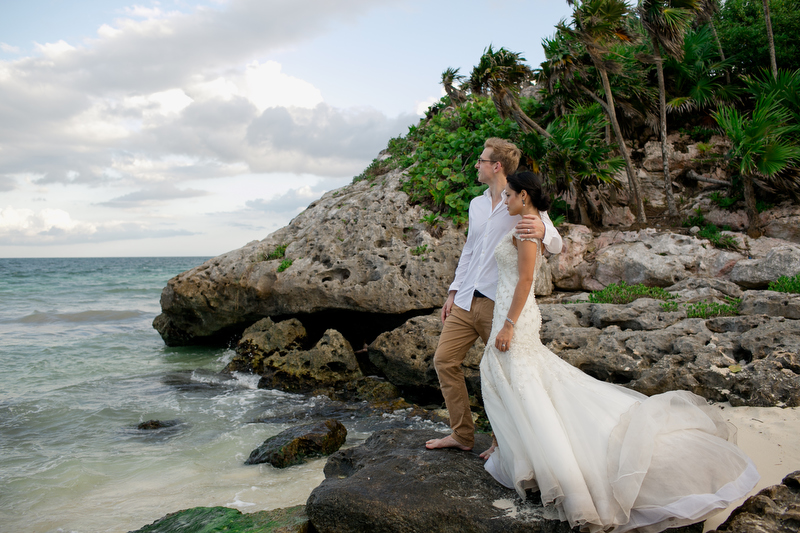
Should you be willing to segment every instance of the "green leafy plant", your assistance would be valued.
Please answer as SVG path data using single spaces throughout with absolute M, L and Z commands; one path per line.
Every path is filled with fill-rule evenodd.
M 281 263 L 277 269 L 277 272 L 282 272 L 289 268 L 292 265 L 293 261 L 292 259 L 284 259 Z
M 756 212 L 761 213 L 770 209 L 775 206 L 773 204 L 762 200 L 757 200 L 756 203 Z
M 776 280 L 769 283 L 768 290 L 779 292 L 792 293 L 796 293 L 800 294 L 800 273 L 799 273 L 792 277 L 782 276 Z
M 742 199 L 741 195 L 737 194 L 733 196 L 724 195 L 718 191 L 714 191 L 709 197 L 710 200 L 718 206 L 725 209 L 729 208 Z
M 440 222 L 439 215 L 436 213 L 430 213 L 423 216 L 420 221 L 432 227 L 437 227 Z
M 710 301 L 703 301 L 687 305 L 687 318 L 701 318 L 705 319 L 713 317 L 724 316 L 735 316 L 739 314 L 738 310 L 741 300 L 737 298 L 725 297 L 726 304 Z
M 285 256 L 285 251 L 288 245 L 287 242 L 276 247 L 271 253 L 267 255 L 267 260 L 272 260 L 282 258 Z
M 428 244 L 424 244 L 419 246 L 414 247 L 411 251 L 412 255 L 416 256 L 420 256 L 427 252 Z
M 735 238 L 729 235 L 723 235 L 715 224 L 706 224 L 697 235 L 702 238 L 709 240 L 714 247 L 724 249 L 739 250 L 739 245 Z
M 660 303 L 660 307 L 665 311 L 670 312 L 674 312 L 678 310 L 678 303 L 673 301 L 666 301 Z
M 662 300 L 670 300 L 676 297 L 669 293 L 662 288 L 658 287 L 648 287 L 642 284 L 630 285 L 623 281 L 616 284 L 611 284 L 601 290 L 592 292 L 589 296 L 589 302 L 594 303 L 602 303 L 623 304 L 631 302 L 639 298 L 652 298 Z
M 705 219 L 701 209 L 699 208 L 694 210 L 695 214 L 686 219 L 682 223 L 682 227 L 688 227 L 701 226 L 705 225 Z

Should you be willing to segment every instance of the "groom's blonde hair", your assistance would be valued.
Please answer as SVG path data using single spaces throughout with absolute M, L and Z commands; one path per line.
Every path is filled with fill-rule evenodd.
M 484 148 L 488 148 L 492 150 L 492 159 L 502 164 L 506 176 L 513 174 L 517 169 L 521 156 L 521 151 L 516 145 L 504 139 L 494 137 L 486 140 L 484 144 Z

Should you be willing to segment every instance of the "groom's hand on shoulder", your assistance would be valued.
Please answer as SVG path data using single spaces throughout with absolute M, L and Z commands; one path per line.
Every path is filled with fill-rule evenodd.
M 545 227 L 541 218 L 535 215 L 524 215 L 522 219 L 517 224 L 515 229 L 519 237 L 524 240 L 531 239 L 543 239 L 545 234 Z

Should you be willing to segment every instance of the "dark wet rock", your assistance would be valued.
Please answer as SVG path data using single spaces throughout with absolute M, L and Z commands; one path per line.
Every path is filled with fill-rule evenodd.
M 151 524 L 130 533 L 169 533 L 210 532 L 224 531 L 232 533 L 305 533 L 309 531 L 305 507 L 301 505 L 289 508 L 255 512 L 244 514 L 238 510 L 224 507 L 198 507 L 169 514 Z
M 309 392 L 321 386 L 337 385 L 361 378 L 362 374 L 354 350 L 346 339 L 336 330 L 327 330 L 316 344 L 308 349 L 303 348 L 308 335 L 300 320 L 290 319 L 276 323 L 266 317 L 245 330 L 236 348 L 237 354 L 224 370 L 256 373 L 262 376 L 259 387 L 277 389 L 294 392 Z
M 324 470 L 326 479 L 312 492 L 305 507 L 312 525 L 319 533 L 371 533 L 377 531 L 394 531 L 412 533 L 544 532 L 551 533 L 566 533 L 571 531 L 567 523 L 546 514 L 537 493 L 530 493 L 525 501 L 520 500 L 515 491 L 501 486 L 484 470 L 484 462 L 477 454 L 492 443 L 488 434 L 476 434 L 476 446 L 473 452 L 451 450 L 427 450 L 424 445 L 425 440 L 445 436 L 434 431 L 416 430 L 388 430 L 375 433 L 361 446 L 337 452 L 329 458 Z M 703 526 L 699 524 L 681 531 L 699 533 Z
M 775 485 L 765 488 L 749 498 L 739 507 L 732 512 L 726 521 L 713 531 L 718 533 L 795 533 L 800 530 L 800 471 L 795 471 L 785 477 L 780 485 Z
M 137 429 L 142 430 L 155 430 L 173 427 L 182 424 L 180 420 L 175 419 L 166 421 L 158 420 L 149 420 L 138 424 Z
M 245 464 L 251 465 L 255 464 L 268 463 L 277 468 L 283 468 L 304 462 L 306 458 L 318 457 L 328 455 L 336 451 L 344 444 L 347 434 L 347 429 L 338 421 L 332 420 L 325 421 L 291 428 L 267 439 L 264 443 L 251 453 Z

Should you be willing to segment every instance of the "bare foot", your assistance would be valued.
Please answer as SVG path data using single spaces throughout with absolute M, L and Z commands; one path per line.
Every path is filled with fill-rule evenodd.
M 430 449 L 451 448 L 455 448 L 464 451 L 471 451 L 473 448 L 465 446 L 456 441 L 452 435 L 449 435 L 440 439 L 432 439 L 426 442 L 426 448 Z
M 480 457 L 485 460 L 489 460 L 488 459 L 496 449 L 496 444 L 493 444 L 492 446 L 480 454 Z

